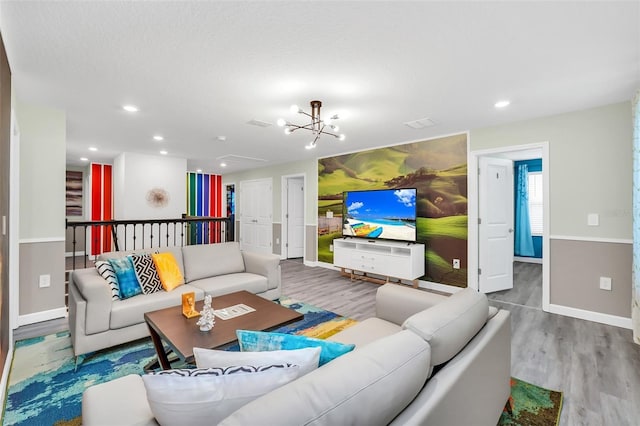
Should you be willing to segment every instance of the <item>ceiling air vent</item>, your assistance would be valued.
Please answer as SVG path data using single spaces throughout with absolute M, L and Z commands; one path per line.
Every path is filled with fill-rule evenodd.
M 431 127 L 437 124 L 435 121 L 427 117 L 427 118 L 420 119 L 403 123 L 405 125 L 411 128 L 416 129 L 422 129 L 427 127 Z
M 253 119 L 247 122 L 247 124 L 248 124 L 260 127 L 267 127 L 272 126 L 272 123 L 267 122 L 255 119 Z

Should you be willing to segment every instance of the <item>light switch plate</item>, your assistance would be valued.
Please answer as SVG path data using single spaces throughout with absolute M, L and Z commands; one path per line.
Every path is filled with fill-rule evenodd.
M 612 289 L 612 279 L 609 277 L 600 277 L 600 289 L 605 290 L 611 291 Z
M 592 213 L 588 214 L 588 226 L 599 226 L 599 214 L 595 213 Z

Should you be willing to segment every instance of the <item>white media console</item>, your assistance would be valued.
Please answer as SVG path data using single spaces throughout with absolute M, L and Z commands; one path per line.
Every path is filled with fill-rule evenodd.
M 334 266 L 339 267 L 343 275 L 348 275 L 352 279 L 358 279 L 381 283 L 390 282 L 391 278 L 411 281 L 414 287 L 418 287 L 418 278 L 424 275 L 425 256 L 424 245 L 420 243 L 413 243 L 379 240 L 370 240 L 354 238 L 333 239 Z

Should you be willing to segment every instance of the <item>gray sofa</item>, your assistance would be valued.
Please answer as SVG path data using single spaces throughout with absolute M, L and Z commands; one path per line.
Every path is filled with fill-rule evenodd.
M 393 284 L 386 284 L 378 290 L 376 300 L 376 317 L 365 320 L 331 337 L 335 341 L 355 343 L 356 349 L 305 375 L 250 402 L 223 420 L 220 425 L 343 425 L 495 425 L 510 395 L 510 315 L 508 311 L 489 308 L 486 296 L 470 289 L 445 297 Z M 145 387 L 140 376 L 131 375 L 85 389 L 82 402 L 83 425 L 157 425 L 147 402 Z
M 281 273 L 279 256 L 241 251 L 238 242 L 186 246 L 157 249 L 137 250 L 134 253 L 170 252 L 174 255 L 186 283 L 169 292 L 163 291 L 151 294 L 135 296 L 127 299 L 112 301 L 110 287 L 94 268 L 78 269 L 71 273 L 69 279 L 69 326 L 72 344 L 76 356 L 142 338 L 150 335 L 143 316 L 145 312 L 180 305 L 182 293 L 194 291 L 197 300 L 202 300 L 206 294 L 216 296 L 242 290 L 246 290 L 271 300 L 279 298 L 281 293 Z M 121 257 L 133 253 L 131 251 L 105 253 L 99 256 L 99 260 Z

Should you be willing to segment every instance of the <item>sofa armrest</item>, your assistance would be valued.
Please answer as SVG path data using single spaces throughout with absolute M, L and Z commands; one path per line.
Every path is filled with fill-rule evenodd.
M 447 299 L 448 297 L 396 284 L 385 284 L 377 290 L 376 299 L 376 317 L 386 320 L 398 325 L 402 325 L 406 319 L 414 314 L 431 307 Z
M 268 289 L 275 289 L 280 287 L 281 283 L 281 275 L 280 260 L 279 256 L 272 254 L 251 252 L 241 251 L 245 266 L 245 271 L 248 272 L 264 276 L 268 279 Z
M 78 291 L 79 295 L 86 301 L 86 314 L 85 318 L 76 318 L 76 321 L 85 321 L 84 329 L 87 335 L 109 330 L 110 317 L 112 301 L 111 296 L 111 292 L 108 283 L 99 274 L 95 268 L 73 270 L 70 275 L 70 285 L 74 286 Z

